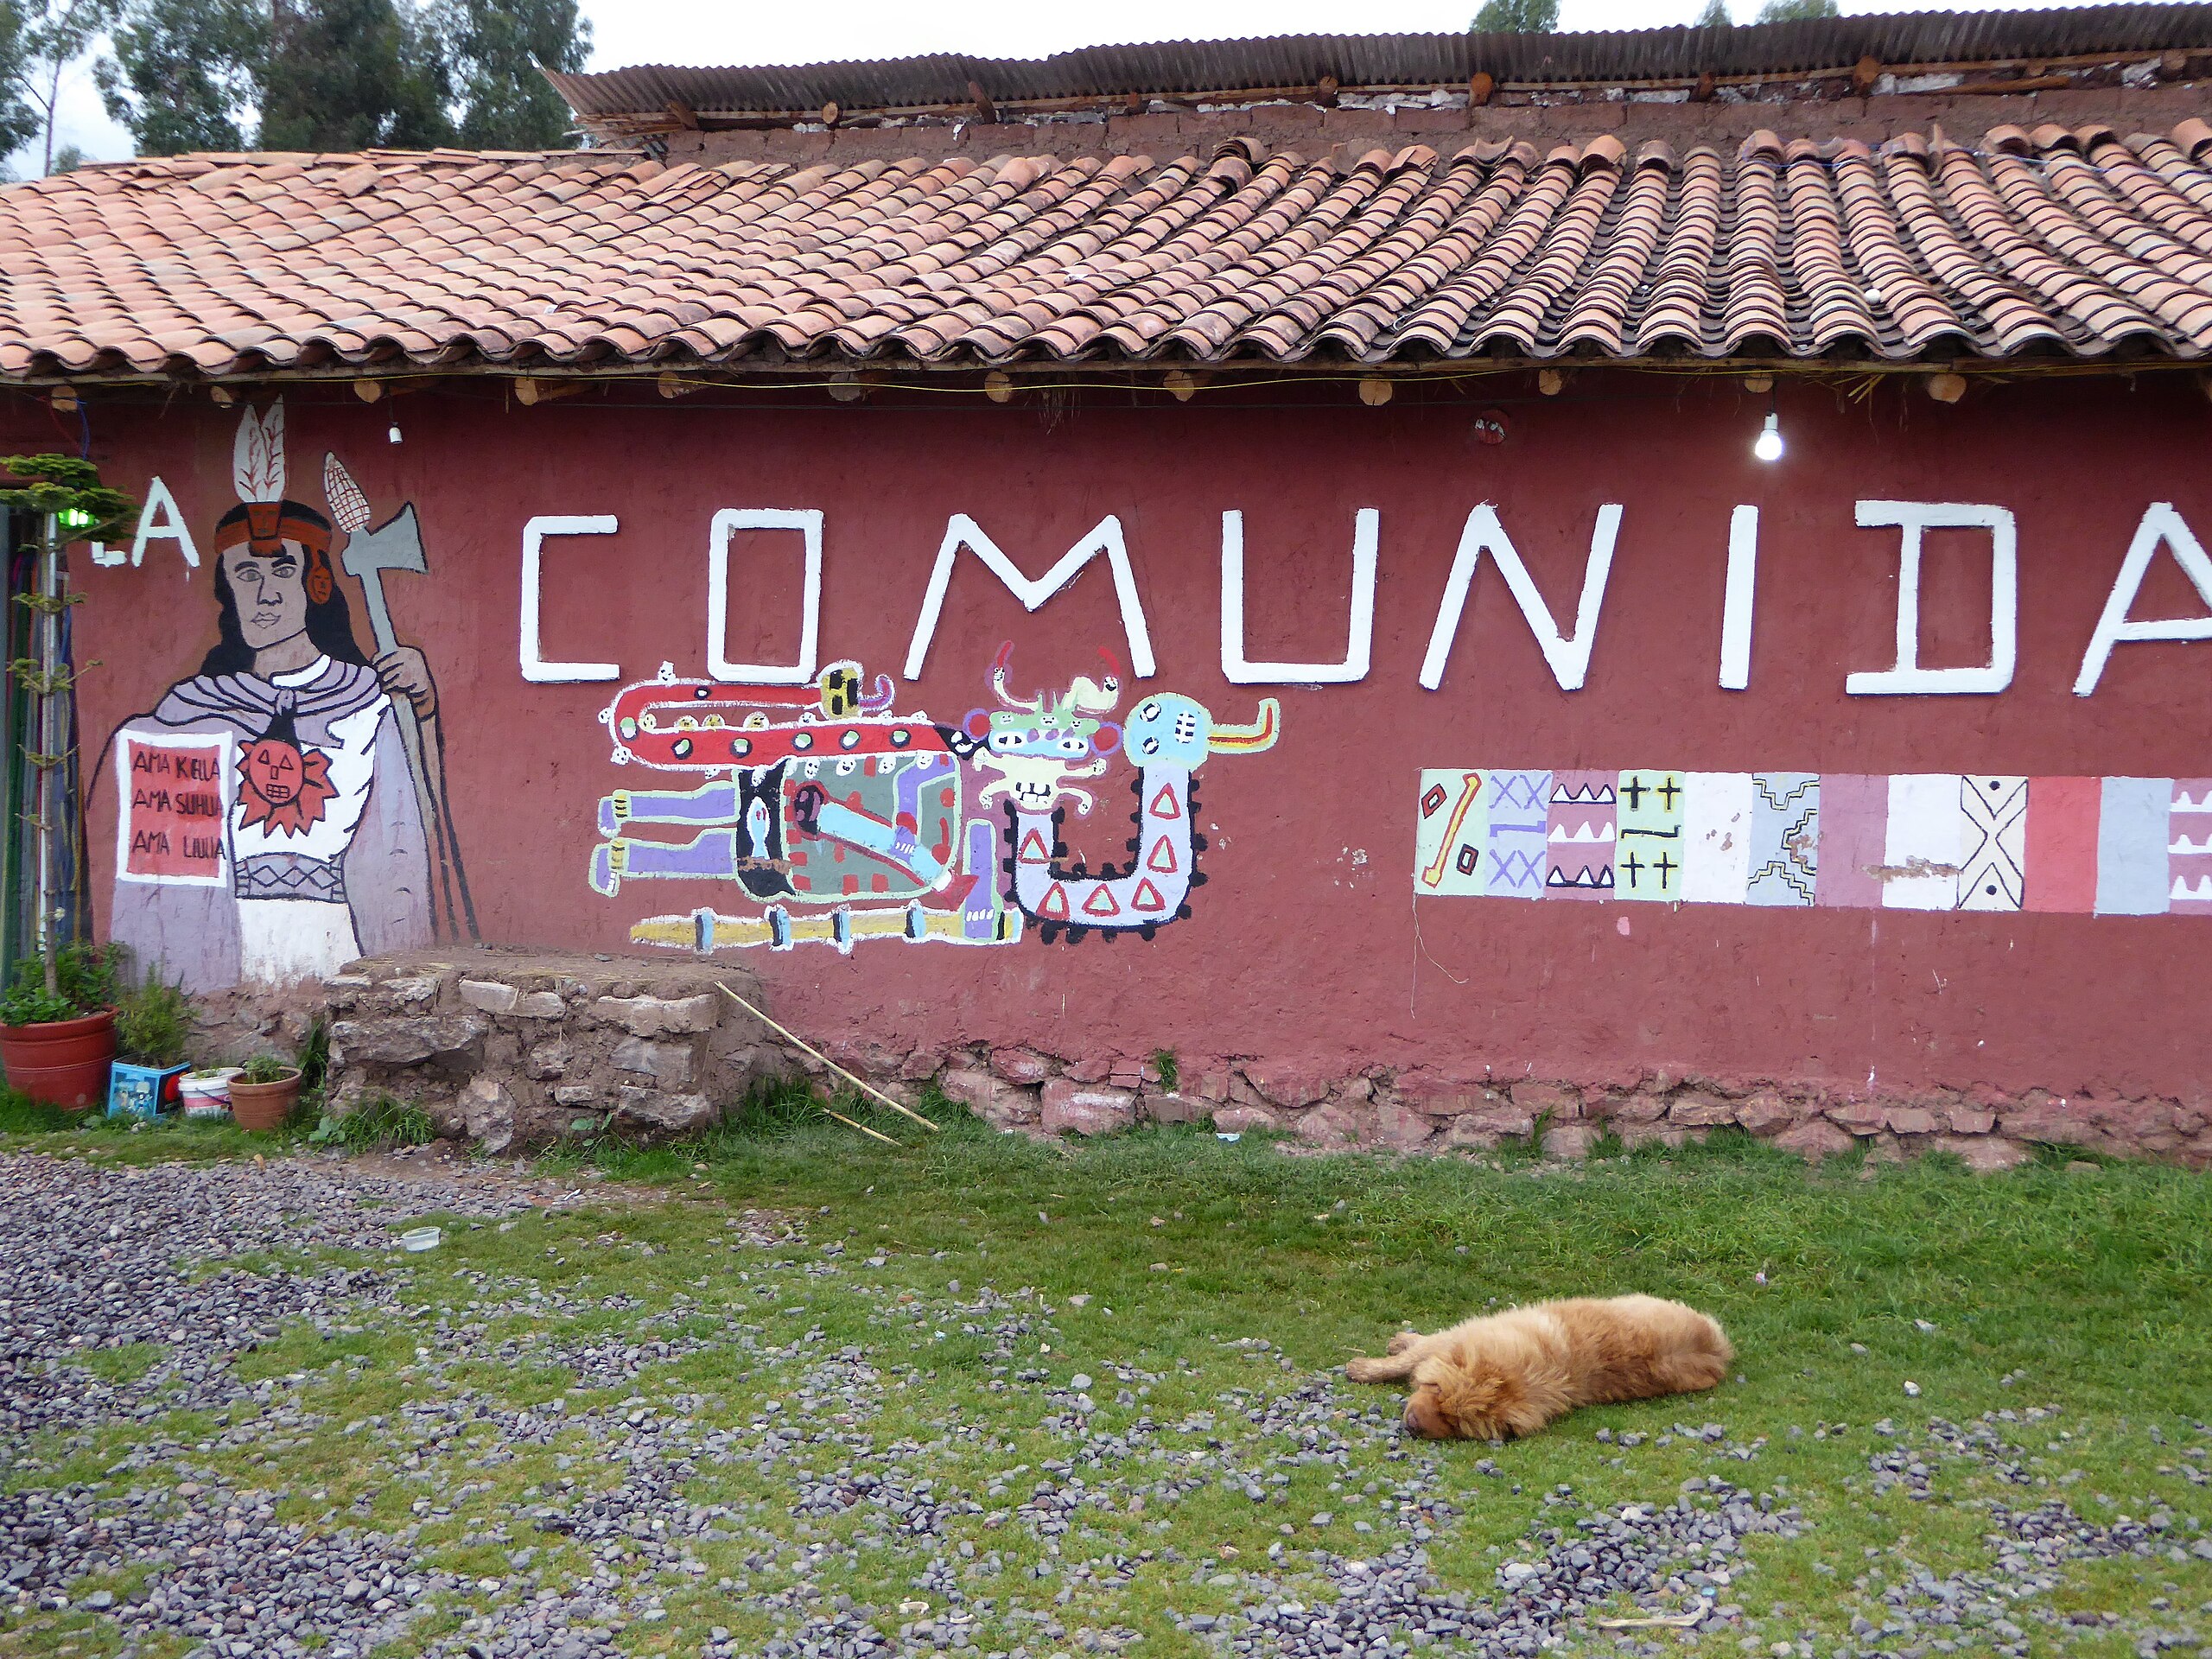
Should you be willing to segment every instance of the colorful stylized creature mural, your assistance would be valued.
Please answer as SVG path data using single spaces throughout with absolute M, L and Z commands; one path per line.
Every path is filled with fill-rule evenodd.
M 366 498 L 335 455 L 326 457 L 322 482 L 331 516 L 288 495 L 282 402 L 244 414 L 233 453 L 238 504 L 216 523 L 213 584 L 218 638 L 194 674 L 173 685 L 151 711 L 124 721 L 109 741 L 115 771 L 118 848 L 111 933 L 193 991 L 328 976 L 353 958 L 476 932 L 447 802 L 437 692 L 425 654 L 396 639 L 380 584 L 385 572 L 427 569 L 411 504 L 372 529 Z M 358 643 L 340 570 L 359 584 L 376 656 Z
M 626 881 L 677 880 L 732 882 L 762 906 L 758 914 L 731 914 L 712 905 L 636 923 L 632 940 L 700 950 L 825 941 L 842 950 L 872 937 L 976 945 L 1011 944 L 1033 924 L 1043 940 L 1154 931 L 1188 915 L 1205 838 L 1195 830 L 1194 772 L 1210 754 L 1262 752 L 1276 741 L 1280 705 L 1266 698 L 1250 727 L 1221 725 L 1195 700 L 1173 692 L 1146 694 L 1122 724 L 1110 718 L 1122 700 L 1118 671 L 1021 697 L 1007 689 L 1012 649 L 1002 647 L 991 668 L 995 709 L 975 709 L 957 726 L 891 711 L 896 696 L 887 676 L 868 690 L 857 663 L 828 667 L 810 693 L 678 679 L 666 665 L 659 678 L 625 688 L 604 713 L 616 763 L 707 775 L 691 790 L 619 791 L 601 799 L 588 880 L 594 891 L 612 898 Z M 1104 776 L 1120 759 L 1131 766 L 1135 809 L 1128 866 L 1091 871 L 1069 856 L 1061 832 L 1070 807 L 1087 817 L 1097 798 L 1084 784 Z

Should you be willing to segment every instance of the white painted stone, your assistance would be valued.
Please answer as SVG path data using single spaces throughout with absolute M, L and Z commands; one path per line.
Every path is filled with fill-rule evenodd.
M 713 1030 L 718 1014 L 714 995 L 704 994 L 692 997 L 664 1000 L 646 995 L 627 998 L 601 997 L 594 1006 L 601 1020 L 620 1026 L 634 1035 L 644 1037 L 677 1033 L 689 1033 Z
M 695 1068 L 690 1046 L 680 1043 L 656 1042 L 632 1036 L 620 1042 L 613 1052 L 610 1061 L 616 1070 L 652 1076 L 657 1082 L 668 1088 L 690 1084 Z
M 468 1006 L 490 1014 L 505 1014 L 512 1011 L 517 1004 L 518 994 L 516 987 L 499 982 L 464 979 L 458 983 L 458 992 L 461 1001 Z

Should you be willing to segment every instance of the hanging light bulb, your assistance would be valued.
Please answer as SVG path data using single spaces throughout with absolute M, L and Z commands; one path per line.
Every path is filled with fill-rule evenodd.
M 403 440 L 401 429 L 395 416 L 388 429 L 388 439 L 391 443 L 396 445 L 402 443 Z
M 1782 458 L 1786 446 L 1779 429 L 1777 413 L 1770 410 L 1764 420 L 1764 425 L 1752 447 L 1752 452 L 1755 457 L 1764 462 L 1774 462 Z

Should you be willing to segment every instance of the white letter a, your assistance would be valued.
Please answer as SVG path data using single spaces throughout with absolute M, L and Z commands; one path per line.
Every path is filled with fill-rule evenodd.
M 2128 550 L 2086 652 L 2073 691 L 2085 697 L 2095 690 L 2115 643 L 2149 641 L 2185 641 L 2212 639 L 2212 617 L 2130 620 L 2128 616 L 2159 543 L 2165 543 L 2209 610 L 2212 610 L 2212 561 L 2171 503 L 2153 503 L 2145 512 Z

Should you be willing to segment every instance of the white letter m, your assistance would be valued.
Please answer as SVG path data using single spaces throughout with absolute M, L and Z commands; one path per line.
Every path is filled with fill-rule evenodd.
M 1109 514 L 1039 579 L 1027 579 L 969 515 L 957 513 L 950 518 L 905 662 L 904 678 L 918 680 L 938 621 L 958 550 L 966 545 L 1032 613 L 1067 584 L 1092 559 L 1103 553 L 1110 567 L 1135 678 L 1149 678 L 1157 670 L 1118 518 Z

